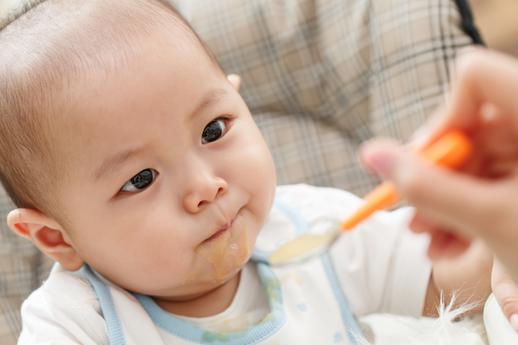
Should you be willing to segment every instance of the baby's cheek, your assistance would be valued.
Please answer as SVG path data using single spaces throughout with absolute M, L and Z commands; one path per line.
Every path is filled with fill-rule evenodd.
M 182 277 L 187 272 L 192 261 L 192 255 L 187 249 L 187 245 L 179 238 L 159 232 L 157 234 L 146 236 L 141 236 L 134 238 L 132 246 L 126 246 L 127 250 L 123 254 L 128 267 L 134 273 L 130 275 L 135 277 L 139 284 L 143 284 L 147 281 L 149 285 L 154 287 L 172 285 L 174 283 L 181 283 Z
M 247 168 L 246 176 L 248 185 L 253 189 L 254 194 L 262 199 L 268 205 L 268 201 L 272 201 L 275 192 L 276 182 L 276 174 L 273 159 L 265 143 L 264 145 L 260 145 L 254 150 L 253 154 L 254 160 L 253 158 Z

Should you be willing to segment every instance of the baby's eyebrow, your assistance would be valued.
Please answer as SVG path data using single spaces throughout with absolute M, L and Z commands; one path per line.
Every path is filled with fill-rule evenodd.
M 192 113 L 191 115 L 194 116 L 199 113 L 205 108 L 209 107 L 220 100 L 222 97 L 228 93 L 226 89 L 220 88 L 216 88 L 218 89 L 213 89 L 206 93 L 203 97 L 201 101 Z
M 95 171 L 94 176 L 96 182 L 111 171 L 115 171 L 118 167 L 122 165 L 133 156 L 144 150 L 142 146 L 141 148 L 133 148 L 122 151 L 104 160 Z

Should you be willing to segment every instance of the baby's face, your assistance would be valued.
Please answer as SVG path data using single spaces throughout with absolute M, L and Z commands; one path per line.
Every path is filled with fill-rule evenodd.
M 269 151 L 244 102 L 236 90 L 192 37 L 182 34 L 177 37 L 150 37 L 135 44 L 136 50 L 119 69 L 108 72 L 93 72 L 73 86 L 68 95 L 72 107 L 65 117 L 56 120 L 60 134 L 56 140 L 66 163 L 62 187 L 57 196 L 68 224 L 66 230 L 72 244 L 84 260 L 105 277 L 129 290 L 165 298 L 187 298 L 207 291 L 235 276 L 249 258 L 258 233 L 271 207 L 275 186 L 274 166 Z

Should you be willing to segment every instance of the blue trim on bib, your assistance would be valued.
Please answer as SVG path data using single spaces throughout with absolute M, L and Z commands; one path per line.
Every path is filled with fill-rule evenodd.
M 183 339 L 198 343 L 215 345 L 232 344 L 256 344 L 263 341 L 275 333 L 282 327 L 286 320 L 280 283 L 271 269 L 266 264 L 258 263 L 257 267 L 261 282 L 267 294 L 269 300 L 270 312 L 261 323 L 246 330 L 241 332 L 214 332 L 205 330 L 187 321 L 180 319 L 169 313 L 163 310 L 148 296 L 134 293 L 134 294 L 155 324 L 164 330 Z
M 265 251 L 257 249 L 254 249 L 251 258 L 251 260 L 256 262 L 267 263 L 269 262 L 269 258 L 271 254 L 270 252 Z
M 125 345 L 125 340 L 121 325 L 118 318 L 109 288 L 91 269 L 88 265 L 84 265 L 79 272 L 86 277 L 93 288 L 96 294 L 100 304 L 101 310 L 107 326 L 107 331 L 110 345 Z
M 321 261 L 330 284 L 335 298 L 340 308 L 340 313 L 346 329 L 349 340 L 351 341 L 353 345 L 357 345 L 360 338 L 362 338 L 362 332 L 360 327 L 348 304 L 347 299 L 342 290 L 332 263 L 328 254 L 321 255 Z

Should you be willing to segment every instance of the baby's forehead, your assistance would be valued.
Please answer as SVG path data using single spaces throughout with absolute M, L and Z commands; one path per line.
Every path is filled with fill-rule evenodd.
M 167 0 L 119 0 L 115 1 L 93 0 L 11 0 L 0 3 L 0 29 L 5 29 L 13 23 L 18 24 L 18 31 L 21 27 L 38 29 L 49 28 L 54 28 L 57 26 L 71 26 L 72 22 L 87 18 L 94 20 L 104 17 L 109 17 L 114 24 L 119 19 L 133 22 L 134 24 L 151 19 L 160 20 L 168 16 L 179 20 L 185 22 L 183 18 L 172 4 Z
M 160 54 L 166 44 L 180 50 L 196 46 L 196 49 L 187 49 L 190 53 L 207 58 L 207 52 L 195 34 L 170 5 L 158 0 L 119 0 L 115 1 L 95 0 L 46 0 L 28 11 L 5 27 L 0 33 L 0 80 L 10 82 L 0 86 L 5 95 L 13 95 L 18 101 L 19 113 L 39 114 L 32 119 L 35 123 L 44 122 L 47 116 L 63 115 L 75 105 L 70 90 L 86 86 L 89 78 L 110 78 L 122 69 L 127 68 L 127 63 L 140 54 L 155 55 Z M 49 131 L 58 130 L 55 122 L 51 121 Z
M 68 78 L 73 80 L 79 72 L 89 73 L 92 69 L 99 70 L 109 70 L 121 66 L 127 58 L 133 54 L 142 53 L 140 47 L 145 40 L 155 39 L 160 36 L 164 44 L 175 44 L 179 47 L 194 42 L 203 46 L 195 34 L 174 8 L 158 0 L 121 0 L 115 1 L 93 0 L 89 1 L 77 0 L 48 0 L 42 2 L 17 18 L 0 31 L 0 77 L 7 75 L 11 79 L 26 77 L 42 78 L 45 83 Z M 29 0 L 20 0 L 19 3 L 30 2 Z
M 0 46 L 4 48 L 0 52 L 0 80 L 14 81 L 12 89 L 16 89 L 18 98 L 30 101 L 39 97 L 48 100 L 52 103 L 62 101 L 61 97 L 69 88 L 88 78 L 103 75 L 108 79 L 112 73 L 125 68 L 128 61 L 134 60 L 135 55 L 152 54 L 160 54 L 161 46 L 174 45 L 178 50 L 194 44 L 202 49 L 188 49 L 192 54 L 210 56 L 196 35 L 171 6 L 159 0 L 121 0 L 115 1 L 93 0 L 89 1 L 77 0 L 47 0 L 32 9 L 4 28 L 0 33 Z

